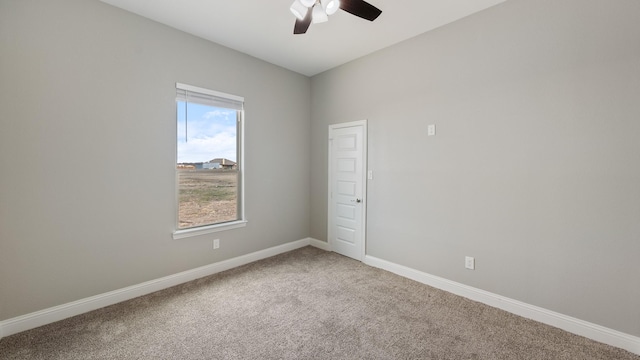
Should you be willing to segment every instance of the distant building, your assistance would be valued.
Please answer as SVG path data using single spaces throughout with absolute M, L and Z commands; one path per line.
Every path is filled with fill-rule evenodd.
M 203 163 L 202 166 L 203 169 L 217 169 L 221 168 L 221 167 L 220 163 L 216 162 L 206 162 L 208 163 Z
M 227 169 L 237 169 L 237 163 L 228 159 L 220 158 L 216 158 L 209 161 L 208 164 L 216 164 L 219 166 L 214 168 L 218 169 L 216 168 Z

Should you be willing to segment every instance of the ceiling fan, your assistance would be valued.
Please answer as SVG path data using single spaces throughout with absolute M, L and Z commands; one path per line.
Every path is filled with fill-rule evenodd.
M 363 0 L 295 0 L 290 8 L 291 12 L 297 17 L 294 27 L 294 34 L 305 34 L 311 23 L 320 23 L 328 21 L 328 16 L 334 14 L 339 8 L 354 15 L 370 21 L 374 20 L 381 14 L 381 10 Z

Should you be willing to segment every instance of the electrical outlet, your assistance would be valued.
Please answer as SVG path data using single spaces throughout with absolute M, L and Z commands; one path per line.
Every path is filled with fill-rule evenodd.
M 427 126 L 427 135 L 430 136 L 435 136 L 436 134 L 436 125 L 434 124 L 432 124 Z
M 465 259 L 465 268 L 467 269 L 474 270 L 475 268 L 475 261 L 474 257 L 466 256 Z
M 220 246 L 220 240 L 218 239 L 214 239 L 213 242 L 213 249 L 218 249 Z

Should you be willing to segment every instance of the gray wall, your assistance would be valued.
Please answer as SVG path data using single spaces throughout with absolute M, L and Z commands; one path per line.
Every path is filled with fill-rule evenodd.
M 310 236 L 326 241 L 327 124 L 369 118 L 369 166 L 376 178 L 368 183 L 368 251 L 370 255 L 629 333 L 640 337 L 640 265 L 635 259 L 640 252 L 640 119 L 640 26 L 636 21 L 640 6 L 636 0 L 514 0 L 320 75 L 307 78 L 97 2 L 80 0 L 0 1 L 0 320 L 10 318 Z M 184 240 L 171 240 L 174 223 L 174 85 L 177 81 L 246 97 L 247 228 Z M 463 270 L 463 256 L 476 256 L 477 271 Z M 287 159 L 287 167 L 274 172 L 270 165 L 273 158 Z M 433 123 L 438 125 L 438 136 L 426 138 L 426 126 Z M 221 250 L 211 251 L 211 238 L 221 238 Z
M 327 125 L 363 119 L 369 119 L 369 169 L 374 171 L 374 180 L 368 182 L 367 254 L 640 337 L 640 148 L 640 3 L 636 0 L 510 0 L 500 5 L 312 78 L 312 210 L 311 237 L 326 240 Z M 464 255 L 476 256 L 476 271 L 464 270 Z M 427 137 L 427 124 L 437 124 L 437 137 Z
M 0 0 L 0 316 L 2 320 L 300 239 L 309 236 L 310 79 L 256 59 L 197 38 L 96 1 L 77 0 L 37 1 Z M 173 240 L 175 186 L 175 82 L 204 87 L 246 97 L 246 215 L 249 221 L 246 228 L 181 240 Z M 274 170 L 271 159 L 286 159 L 286 167 Z M 212 251 L 211 239 L 221 238 L 221 249 Z

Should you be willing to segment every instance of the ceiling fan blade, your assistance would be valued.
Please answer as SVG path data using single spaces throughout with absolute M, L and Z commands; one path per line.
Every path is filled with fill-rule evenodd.
M 294 27 L 294 34 L 302 34 L 306 33 L 312 21 L 312 9 L 308 9 L 306 16 L 301 20 L 296 18 L 296 21 Z
M 372 21 L 376 19 L 380 15 L 382 11 L 379 9 L 363 0 L 340 0 L 340 7 L 341 9 L 361 18 Z

